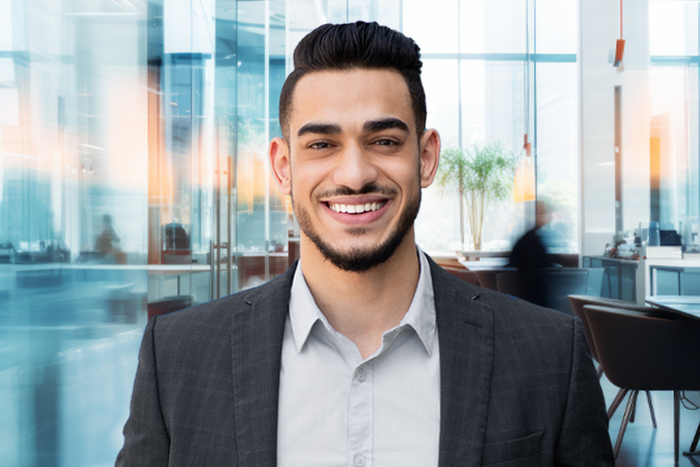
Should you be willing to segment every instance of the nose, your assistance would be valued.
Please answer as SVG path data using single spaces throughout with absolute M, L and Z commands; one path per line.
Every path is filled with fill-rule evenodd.
M 333 174 L 333 182 L 337 185 L 342 186 L 346 186 L 354 190 L 358 190 L 370 183 L 376 182 L 378 175 L 378 171 L 371 158 L 359 145 L 354 144 L 345 148 L 337 155 L 338 161 Z

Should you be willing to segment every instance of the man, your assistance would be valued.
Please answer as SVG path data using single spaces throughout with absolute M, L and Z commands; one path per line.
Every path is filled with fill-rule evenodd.
M 524 290 L 520 297 L 531 303 L 542 306 L 549 306 L 548 285 L 544 279 L 541 270 L 551 266 L 547 256 L 547 249 L 540 236 L 539 230 L 551 221 L 552 215 L 543 201 L 537 201 L 535 226 L 524 234 L 515 244 L 512 249 L 508 265 L 517 269 L 519 281 Z
M 431 185 L 439 161 L 440 141 L 436 130 L 425 130 L 425 99 L 420 78 L 420 51 L 412 40 L 383 26 L 361 23 L 321 26 L 303 39 L 295 51 L 295 69 L 285 82 L 280 101 L 280 121 L 285 137 L 272 140 L 269 152 L 272 168 L 282 193 L 290 194 L 301 229 L 301 260 L 285 274 L 264 286 L 150 321 L 146 329 L 123 448 L 117 466 L 442 466 L 613 465 L 603 399 L 579 320 L 461 282 L 443 271 L 415 246 L 413 224 L 420 205 L 421 188 Z

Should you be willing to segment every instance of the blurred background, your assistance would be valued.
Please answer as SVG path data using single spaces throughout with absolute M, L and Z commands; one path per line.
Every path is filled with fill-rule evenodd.
M 121 446 L 143 329 L 150 315 L 182 309 L 261 284 L 284 272 L 298 256 L 298 230 L 289 199 L 279 194 L 265 157 L 269 139 L 280 134 L 277 101 L 296 45 L 307 32 L 326 22 L 377 21 L 412 36 L 422 49 L 429 126 L 440 130 L 444 147 L 460 153 L 498 146 L 511 165 L 483 217 L 478 238 L 472 223 L 460 213 L 463 201 L 448 179 L 425 190 L 416 228 L 418 242 L 427 253 L 507 252 L 535 220 L 535 200 L 545 201 L 552 214 L 546 233 L 548 251 L 582 257 L 602 254 L 605 244 L 638 234 L 644 242 L 652 229 L 677 232 L 687 245 L 695 243 L 699 227 L 698 2 L 627 0 L 624 15 L 627 44 L 622 69 L 613 67 L 615 43 L 620 34 L 619 3 L 606 0 L 60 0 L 0 0 L 0 466 L 111 466 Z

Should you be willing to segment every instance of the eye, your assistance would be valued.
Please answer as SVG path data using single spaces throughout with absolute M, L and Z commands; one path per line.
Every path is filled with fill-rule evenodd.
M 331 144 L 325 141 L 320 141 L 312 143 L 311 143 L 308 148 L 320 150 L 330 148 Z
M 394 146 L 398 144 L 397 142 L 391 139 L 383 138 L 381 139 L 376 140 L 371 144 L 382 146 Z

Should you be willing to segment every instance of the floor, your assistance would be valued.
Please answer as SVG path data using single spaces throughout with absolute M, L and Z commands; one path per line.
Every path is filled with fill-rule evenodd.
M 635 422 L 628 425 L 616 464 L 617 467 L 658 467 L 663 466 L 700 467 L 700 455 L 687 457 L 681 453 L 688 450 L 700 420 L 700 410 L 692 411 L 681 406 L 680 441 L 680 455 L 678 464 L 674 464 L 673 431 L 673 393 L 669 391 L 657 391 L 651 393 L 658 428 L 654 430 L 646 398 L 641 393 L 637 401 L 637 412 Z M 616 412 L 610 422 L 609 432 L 614 446 L 627 402 L 627 397 Z M 603 376 L 601 383 L 608 408 L 619 389 L 614 386 Z M 685 393 L 694 402 L 700 406 L 700 393 L 695 391 Z

